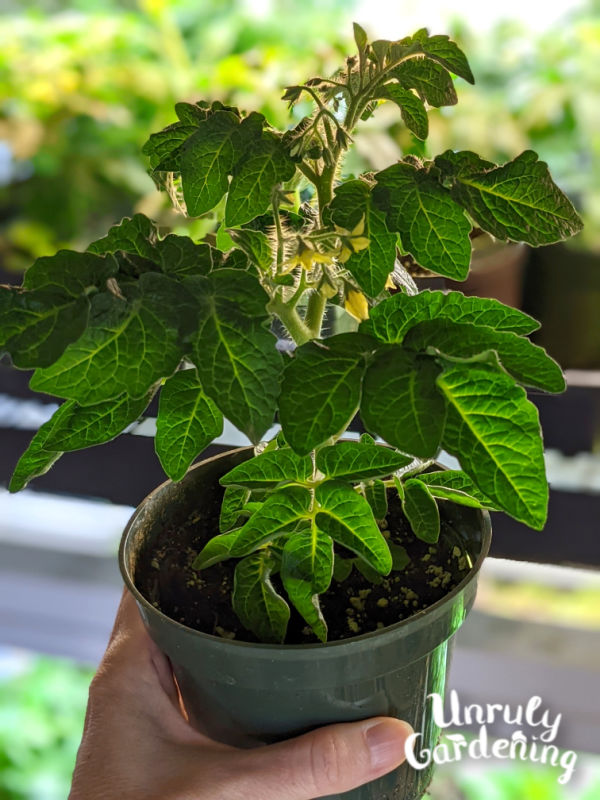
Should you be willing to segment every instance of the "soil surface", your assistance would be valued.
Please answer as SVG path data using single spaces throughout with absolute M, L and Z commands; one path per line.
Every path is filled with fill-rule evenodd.
M 329 589 L 320 596 L 320 603 L 329 628 L 328 641 L 343 639 L 387 626 L 411 616 L 441 599 L 468 574 L 471 562 L 463 543 L 444 513 L 444 502 L 440 503 L 441 533 L 439 541 L 433 545 L 418 540 L 411 531 L 401 509 L 396 493 L 390 494 L 388 516 L 381 527 L 389 542 L 404 547 L 411 560 L 402 569 L 393 571 L 377 585 L 365 578 L 355 567 L 343 583 L 333 579 Z M 144 596 L 165 614 L 189 627 L 211 634 L 251 642 L 259 641 L 243 627 L 231 608 L 231 595 L 236 558 L 222 562 L 200 572 L 192 569 L 191 564 L 208 539 L 217 533 L 221 497 L 217 494 L 209 503 L 204 502 L 202 512 L 193 512 L 185 524 L 175 529 L 163 528 L 152 548 L 140 554 L 135 580 L 137 586 Z M 292 608 L 285 644 L 313 643 L 318 641 L 301 616 Z M 346 558 L 354 555 L 335 544 L 336 553 Z M 285 597 L 279 577 L 271 578 L 275 588 Z

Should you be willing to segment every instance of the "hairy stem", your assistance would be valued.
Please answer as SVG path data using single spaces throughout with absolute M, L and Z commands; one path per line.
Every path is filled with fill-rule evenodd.
M 321 329 L 327 300 L 326 296 L 316 289 L 309 297 L 304 322 L 311 333 L 311 338 L 319 338 L 321 333 Z
M 270 300 L 267 306 L 267 310 L 277 316 L 286 329 L 295 344 L 299 346 L 314 338 L 311 330 L 302 319 L 294 307 L 285 303 L 280 297 L 276 296 Z

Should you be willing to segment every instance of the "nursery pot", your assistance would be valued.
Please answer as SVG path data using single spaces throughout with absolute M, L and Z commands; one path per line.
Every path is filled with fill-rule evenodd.
M 454 632 L 461 626 L 474 601 L 478 572 L 490 545 L 491 530 L 488 512 L 452 505 L 451 525 L 470 555 L 473 565 L 466 578 L 441 600 L 409 618 L 385 628 L 343 640 L 305 645 L 269 645 L 226 639 L 194 630 L 164 615 L 155 606 L 156 597 L 142 595 L 136 585 L 136 571 L 141 560 L 146 559 L 164 525 L 175 530 L 186 521 L 191 511 L 212 505 L 221 492 L 217 479 L 253 454 L 252 448 L 241 448 L 209 459 L 194 466 L 180 483 L 164 482 L 139 505 L 122 536 L 119 559 L 124 581 L 135 598 L 150 636 L 170 659 L 191 723 L 199 730 L 224 743 L 245 747 L 281 740 L 329 723 L 361 720 L 381 714 L 406 719 L 421 736 L 419 748 L 433 748 L 440 734 L 431 717 L 430 693 L 444 693 Z M 423 796 L 432 776 L 432 767 L 420 771 L 405 763 L 397 770 L 362 787 L 332 798 L 355 800 L 417 800 Z

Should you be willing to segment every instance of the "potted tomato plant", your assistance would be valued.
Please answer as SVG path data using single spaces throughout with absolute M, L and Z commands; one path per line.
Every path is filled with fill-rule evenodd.
M 428 693 L 443 693 L 451 641 L 473 602 L 478 571 L 491 540 L 488 509 L 499 509 L 539 531 L 545 523 L 548 496 L 538 415 L 523 386 L 559 393 L 565 385 L 560 367 L 526 336 L 539 326 L 533 318 L 495 300 L 466 297 L 458 291 L 418 291 L 401 259 L 408 256 L 424 270 L 459 281 L 468 276 L 474 227 L 503 240 L 539 245 L 563 239 L 581 228 L 577 213 L 531 150 L 500 167 L 469 152 L 446 152 L 429 161 L 408 157 L 375 174 L 343 176 L 343 159 L 357 127 L 384 102 L 396 103 L 405 125 L 419 138 L 427 137 L 427 107 L 457 102 L 452 75 L 474 80 L 463 52 L 447 37 L 420 32 L 399 41 L 373 41 L 355 25 L 356 51 L 332 78 L 315 77 L 284 92 L 290 106 L 308 98 L 314 109 L 287 131 L 274 130 L 263 116 L 215 103 L 177 104 L 177 122 L 150 136 L 145 148 L 155 180 L 190 217 L 212 215 L 216 228 L 202 242 L 171 234 L 161 237 L 150 219 L 138 214 L 121 222 L 83 252 L 64 251 L 34 262 L 19 288 L 2 288 L 2 341 L 17 368 L 34 369 L 30 387 L 66 400 L 34 437 L 11 479 L 13 492 L 47 470 L 62 453 L 111 440 L 137 419 L 159 392 L 155 450 L 170 480 L 143 501 L 122 537 L 121 570 L 153 638 L 169 654 L 192 722 L 222 741 L 244 745 L 285 737 L 323 723 L 391 713 L 409 720 L 430 748 L 439 733 L 424 708 Z M 421 797 L 432 775 L 407 766 L 346 796 L 354 798 Z M 223 430 L 224 418 L 246 434 L 253 445 L 189 466 Z M 356 323 L 351 332 L 328 336 L 324 317 L 331 304 L 342 308 Z M 442 448 L 459 460 L 460 468 L 443 470 L 436 461 Z M 346 432 L 358 412 L 367 433 L 353 441 Z

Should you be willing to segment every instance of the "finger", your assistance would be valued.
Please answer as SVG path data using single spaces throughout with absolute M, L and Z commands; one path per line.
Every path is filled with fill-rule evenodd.
M 157 681 L 171 704 L 180 712 L 180 701 L 170 662 L 148 635 L 142 620 L 135 600 L 128 590 L 124 589 L 107 649 L 101 663 L 98 676 L 112 684 L 118 683 L 124 686 L 132 682 L 140 692 L 155 690 Z
M 327 726 L 291 740 L 239 753 L 240 778 L 238 790 L 242 790 L 244 796 L 260 797 L 264 800 L 304 800 L 348 791 L 383 775 L 400 765 L 405 759 L 404 745 L 407 737 L 414 732 L 408 723 L 390 717 L 377 717 L 366 721 Z

